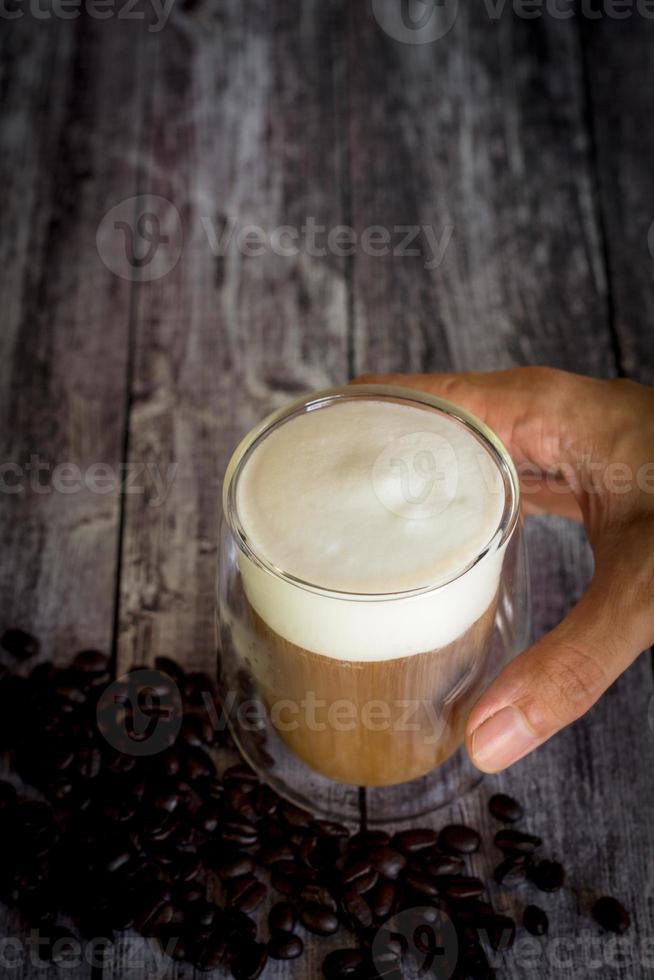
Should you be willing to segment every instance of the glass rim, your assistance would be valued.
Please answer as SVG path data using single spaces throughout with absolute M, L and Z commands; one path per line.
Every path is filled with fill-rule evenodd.
M 261 569 L 286 583 L 321 596 L 356 601 L 394 601 L 419 596 L 446 588 L 471 571 L 477 564 L 503 549 L 512 537 L 520 515 L 520 489 L 518 475 L 511 456 L 501 440 L 483 421 L 450 401 L 423 391 L 402 386 L 362 384 L 322 389 L 298 399 L 271 413 L 249 431 L 236 447 L 228 463 L 223 483 L 223 516 L 242 554 Z M 236 491 L 239 477 L 250 456 L 269 433 L 294 417 L 310 411 L 322 409 L 335 402 L 357 398 L 378 399 L 411 404 L 440 412 L 459 422 L 475 436 L 493 459 L 503 480 L 505 502 L 498 527 L 478 555 L 445 581 L 391 592 L 365 593 L 331 589 L 302 579 L 276 565 L 254 549 L 240 521 L 236 505 Z

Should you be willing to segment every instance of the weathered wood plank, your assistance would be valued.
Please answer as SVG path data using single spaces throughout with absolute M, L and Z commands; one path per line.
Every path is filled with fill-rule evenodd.
M 7 210 L 0 242 L 0 270 L 3 304 L 0 364 L 3 420 L 0 448 L 6 492 L 0 495 L 1 589 L 0 623 L 20 625 L 43 636 L 47 655 L 62 656 L 81 646 L 110 647 L 112 633 L 119 510 L 119 480 L 123 448 L 130 283 L 116 278 L 102 262 L 96 247 L 96 228 L 110 205 L 134 192 L 139 109 L 136 33 L 118 33 L 112 23 L 93 21 L 35 23 L 29 19 L 13 22 L 4 47 L 13 51 L 5 87 L 0 165 Z M 103 480 L 98 480 L 97 464 L 109 468 Z M 109 68 L 121 63 L 128 66 L 121 74 Z
M 447 223 L 454 227 L 452 240 L 439 267 L 425 270 L 424 258 L 374 257 L 357 252 L 353 269 L 356 369 L 368 371 L 491 368 L 539 362 L 606 376 L 615 374 L 601 231 L 585 118 L 585 95 L 576 24 L 548 18 L 520 22 L 509 14 L 490 24 L 481 6 L 461 8 L 455 28 L 435 44 L 414 47 L 396 43 L 372 26 L 362 9 L 354 7 L 349 74 L 353 225 L 360 235 L 367 226 L 428 225 L 440 236 Z M 582 937 L 598 933 L 587 917 L 593 894 L 616 892 L 637 914 L 624 965 L 612 967 L 606 942 L 600 949 L 603 976 L 645 976 L 636 947 L 652 931 L 651 913 L 642 901 L 653 851 L 640 813 L 654 807 L 654 788 L 638 760 L 651 752 L 647 715 L 653 680 L 646 657 L 641 659 L 588 716 L 502 777 L 488 778 L 480 788 L 432 818 L 434 827 L 459 818 L 478 827 L 488 841 L 496 828 L 486 809 L 486 799 L 501 786 L 527 803 L 530 825 L 542 833 L 553 854 L 567 861 L 572 888 L 563 895 L 542 902 L 551 914 L 552 932 L 535 964 L 509 956 L 502 966 L 502 976 L 576 977 L 589 974 L 589 955 L 583 951 Z M 554 519 L 528 520 L 534 599 L 534 635 L 557 623 L 580 593 L 591 572 L 591 557 L 581 531 Z M 567 963 L 555 940 L 573 940 L 574 954 Z M 496 857 L 488 845 L 479 860 L 487 873 Z M 514 910 L 527 903 L 521 894 Z
M 222 477 L 229 455 L 242 435 L 265 414 L 297 393 L 347 379 L 346 282 L 343 257 L 311 255 L 302 246 L 296 255 L 279 255 L 266 244 L 261 255 L 244 255 L 236 238 L 246 225 L 257 225 L 268 235 L 281 226 L 292 226 L 302 242 L 307 221 L 330 227 L 341 224 L 343 135 L 336 107 L 345 56 L 338 24 L 344 7 L 340 0 L 278 5 L 229 1 L 216 10 L 201 6 L 175 10 L 169 27 L 150 42 L 147 59 L 151 95 L 143 144 L 143 193 L 162 196 L 179 215 L 185 241 L 176 267 L 166 275 L 139 285 L 136 306 L 136 349 L 128 457 L 173 475 L 167 495 L 158 505 L 143 497 L 127 497 L 121 590 L 119 670 L 162 654 L 174 655 L 190 667 L 215 672 L 215 584 Z M 311 976 L 319 975 L 319 954 L 311 944 L 298 969 Z M 280 978 L 299 974 L 283 964 L 270 962 L 266 975 Z M 123 977 L 124 965 L 119 956 L 107 968 L 106 977 Z M 220 254 L 219 240 L 228 227 L 234 236 Z M 177 976 L 188 975 L 188 967 L 171 967 Z
M 625 20 L 606 18 L 582 22 L 583 51 L 586 63 L 589 106 L 595 138 L 594 142 L 611 290 L 614 329 L 623 372 L 629 377 L 650 384 L 654 383 L 654 359 L 652 355 L 652 324 L 654 317 L 654 179 L 651 166 L 654 146 L 649 95 L 654 77 L 652 46 L 654 39 L 654 21 L 635 12 Z
M 279 257 L 269 249 L 257 257 L 240 253 L 236 240 L 240 228 L 252 223 L 269 232 L 284 224 L 299 229 L 309 218 L 330 226 L 341 221 L 341 135 L 333 108 L 340 58 L 331 25 L 339 4 L 294 4 L 275 10 L 263 4 L 227 4 L 217 22 L 180 14 L 154 42 L 157 67 L 153 73 L 151 115 L 144 147 L 147 191 L 167 198 L 182 218 L 185 242 L 178 264 L 170 274 L 140 287 L 137 310 L 137 354 L 130 433 L 130 459 L 153 461 L 162 473 L 174 466 L 174 477 L 164 504 L 156 507 L 143 498 L 128 498 L 121 614 L 121 663 L 146 659 L 155 652 L 172 653 L 195 665 L 214 668 L 214 587 L 222 474 L 231 448 L 255 421 L 293 393 L 339 381 L 346 376 L 345 284 L 341 258 Z M 211 253 L 230 218 L 236 226 L 224 256 Z
M 62 661 L 81 647 L 111 648 L 120 503 L 118 482 L 123 455 L 130 283 L 118 280 L 103 263 L 96 248 L 96 228 L 110 205 L 134 193 L 140 105 L 137 33 L 116 31 L 116 22 L 41 20 L 26 15 L 3 26 L 0 95 L 0 185 L 3 189 L 3 221 L 0 233 L 0 294 L 2 298 L 2 328 L 0 335 L 0 455 L 3 483 L 0 502 L 1 571 L 0 628 L 18 624 L 42 637 L 42 656 Z M 3 950 L 3 976 L 54 978 L 62 973 L 57 967 L 34 963 L 24 925 L 14 911 L 0 910 L 0 935 L 14 942 Z M 110 492 L 93 492 L 94 484 L 71 491 L 98 463 L 110 468 Z M 72 978 L 92 976 L 88 944 L 63 971 Z
M 349 80 L 353 224 L 359 238 L 370 225 L 382 225 L 399 245 L 399 226 L 431 229 L 431 245 L 424 232 L 412 243 L 421 256 L 371 256 L 359 248 L 354 259 L 354 289 L 356 370 L 422 370 L 446 366 L 456 369 L 542 362 L 561 367 L 574 365 L 588 373 L 612 373 L 610 341 L 606 325 L 606 286 L 593 198 L 593 178 L 588 166 L 588 139 L 584 124 L 584 97 L 575 26 L 568 21 L 514 19 L 508 10 L 499 20 L 489 20 L 484 7 L 462 8 L 451 32 L 433 44 L 405 45 L 388 37 L 361 6 L 354 5 Z M 438 267 L 426 268 L 438 254 L 437 243 L 448 246 Z

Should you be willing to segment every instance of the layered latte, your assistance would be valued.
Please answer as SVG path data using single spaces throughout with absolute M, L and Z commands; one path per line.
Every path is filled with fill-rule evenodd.
M 393 785 L 423 775 L 448 758 L 461 743 L 466 714 L 488 679 L 487 660 L 505 549 L 497 542 L 507 503 L 505 484 L 492 443 L 470 420 L 417 401 L 377 397 L 373 394 L 327 399 L 283 416 L 252 441 L 233 474 L 232 503 L 241 544 L 238 560 L 252 634 L 257 640 L 240 653 L 266 706 L 270 723 L 288 747 L 314 770 L 341 782 L 366 786 Z

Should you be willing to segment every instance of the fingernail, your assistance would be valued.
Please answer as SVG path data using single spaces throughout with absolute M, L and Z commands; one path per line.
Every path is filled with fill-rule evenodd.
M 471 741 L 471 755 L 473 763 L 485 772 L 498 772 L 506 768 L 537 747 L 538 740 L 528 726 L 522 712 L 513 706 L 507 706 L 482 723 L 473 733 Z

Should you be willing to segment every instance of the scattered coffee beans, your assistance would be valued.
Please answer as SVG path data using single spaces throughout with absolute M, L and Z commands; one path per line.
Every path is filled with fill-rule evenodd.
M 38 652 L 39 647 L 38 642 L 33 636 L 23 630 L 14 628 L 6 630 L 0 640 L 0 644 L 11 656 L 20 661 L 30 659 L 35 656 Z
M 478 832 L 466 826 L 460 825 L 451 825 L 444 828 L 441 832 L 438 838 L 438 844 L 445 852 L 452 852 L 456 854 L 471 854 L 476 852 L 480 848 L 481 839 Z
M 628 930 L 631 924 L 631 919 L 629 913 L 617 899 L 607 896 L 599 899 L 594 905 L 592 911 L 593 918 L 605 929 L 618 934 L 622 934 Z
M 507 823 L 515 823 L 523 817 L 523 808 L 518 802 L 508 795 L 502 794 L 496 794 L 489 800 L 489 811 L 497 820 Z
M 525 908 L 523 915 L 523 924 L 529 933 L 535 936 L 542 936 L 547 934 L 549 926 L 547 915 L 542 909 L 534 905 L 530 905 Z
M 0 863 L 0 899 L 18 907 L 30 928 L 39 930 L 41 957 L 47 961 L 76 936 L 57 920 L 70 915 L 89 936 L 108 936 L 131 927 L 159 941 L 175 960 L 191 962 L 199 971 L 228 970 L 235 980 L 257 980 L 269 960 L 293 960 L 303 955 L 307 934 L 329 937 L 344 927 L 360 945 L 329 952 L 321 966 L 325 980 L 372 980 L 401 974 L 403 913 L 420 911 L 424 926 L 415 933 L 424 943 L 446 915 L 458 937 L 457 979 L 490 980 L 495 976 L 480 942 L 485 938 L 494 950 L 509 950 L 517 934 L 514 920 L 497 912 L 485 897 L 486 885 L 465 866 L 481 844 L 479 833 L 465 825 L 449 825 L 439 832 L 418 826 L 394 833 L 363 828 L 352 836 L 343 824 L 314 817 L 274 794 L 243 761 L 218 774 L 211 750 L 234 747 L 228 732 L 214 727 L 206 701 L 209 694 L 217 713 L 221 708 L 208 676 L 187 672 L 170 658 L 157 658 L 153 679 L 152 718 L 162 717 L 171 690 L 180 693 L 182 714 L 178 732 L 151 755 L 138 754 L 128 736 L 135 710 L 128 678 L 112 684 L 107 655 L 91 649 L 79 652 L 65 669 L 39 663 L 27 676 L 0 669 L 0 748 L 9 751 L 13 768 L 42 798 L 18 796 L 12 783 L 0 780 Z M 565 873 L 559 862 L 534 859 L 541 838 L 506 827 L 494 836 L 504 858 L 494 872 L 495 882 L 504 888 L 529 883 L 548 893 L 563 887 Z M 6 630 L 0 644 L 20 669 L 39 651 L 37 640 L 20 630 Z M 593 907 L 593 917 L 606 929 L 620 934 L 630 926 L 629 914 L 616 899 L 602 898 Z M 507 824 L 523 817 L 520 804 L 499 793 L 488 802 L 491 815 Z M 546 913 L 530 904 L 523 914 L 523 927 L 535 936 L 547 934 Z M 380 954 L 373 944 L 381 925 L 397 921 L 400 932 Z M 274 896 L 265 927 L 264 904 L 270 891 Z
M 557 862 L 546 860 L 542 860 L 537 864 L 530 867 L 529 874 L 530 879 L 536 886 L 540 890 L 544 892 L 554 892 L 559 890 L 563 887 L 565 879 L 565 871 L 562 865 Z
M 507 829 L 498 832 L 495 836 L 494 840 L 497 847 L 505 852 L 517 852 L 527 854 L 531 854 L 542 845 L 542 841 L 539 837 L 511 829 Z

